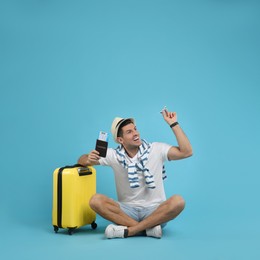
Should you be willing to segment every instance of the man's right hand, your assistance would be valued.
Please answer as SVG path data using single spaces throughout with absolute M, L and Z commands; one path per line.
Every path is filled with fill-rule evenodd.
M 99 152 L 95 150 L 92 150 L 89 154 L 85 154 L 80 157 L 78 161 L 79 164 L 86 166 L 99 165 L 99 158 L 100 160 Z

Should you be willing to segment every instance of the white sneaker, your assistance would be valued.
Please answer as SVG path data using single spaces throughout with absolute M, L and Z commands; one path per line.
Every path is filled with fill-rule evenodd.
M 127 227 L 125 226 L 120 226 L 112 224 L 108 225 L 105 231 L 105 236 L 110 239 L 111 238 L 125 238 L 127 234 Z
M 162 237 L 162 230 L 161 225 L 158 225 L 154 227 L 149 229 L 146 229 L 146 235 L 151 237 L 160 238 Z

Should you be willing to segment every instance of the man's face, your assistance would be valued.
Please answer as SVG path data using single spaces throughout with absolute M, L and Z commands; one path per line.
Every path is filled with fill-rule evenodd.
M 131 123 L 121 128 L 123 133 L 122 137 L 118 137 L 118 141 L 121 142 L 119 143 L 126 147 L 139 147 L 142 143 L 139 132 L 138 133 L 136 126 L 133 124 Z

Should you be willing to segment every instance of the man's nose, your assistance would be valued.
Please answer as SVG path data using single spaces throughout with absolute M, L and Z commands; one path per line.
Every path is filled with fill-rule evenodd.
M 134 130 L 134 135 L 138 134 L 140 133 L 136 130 Z

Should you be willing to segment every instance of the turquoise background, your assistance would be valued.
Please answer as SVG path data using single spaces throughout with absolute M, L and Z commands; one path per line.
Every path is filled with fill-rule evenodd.
M 0 0 L 0 64 L 1 168 L 1 259 L 33 259 L 41 257 L 45 259 L 80 259 L 88 257 L 95 259 L 133 259 L 134 255 L 139 258 L 161 259 L 259 259 L 260 226 L 259 189 L 259 139 L 260 125 L 259 121 L 260 17 L 260 2 L 251 0 L 145 1 L 58 1 L 28 1 L 11 1 Z M 192 143 L 194 154 L 191 158 L 166 164 L 168 178 L 165 184 L 167 196 L 180 193 L 186 200 L 186 209 L 178 218 L 168 224 L 161 240 L 141 237 L 130 238 L 126 240 L 105 240 L 103 233 L 108 222 L 98 217 L 98 229 L 93 231 L 88 225 L 69 237 L 65 231 L 54 235 L 51 222 L 52 198 L 52 172 L 58 167 L 75 163 L 80 155 L 93 149 L 100 130 L 109 132 L 114 116 L 135 117 L 141 136 L 150 141 L 160 141 L 176 145 L 176 140 L 159 112 L 166 105 L 170 111 L 177 111 L 180 124 Z M 113 174 L 111 168 L 97 167 L 97 191 L 116 198 Z M 117 147 L 110 136 L 109 147 Z

